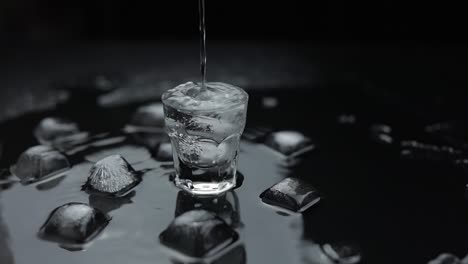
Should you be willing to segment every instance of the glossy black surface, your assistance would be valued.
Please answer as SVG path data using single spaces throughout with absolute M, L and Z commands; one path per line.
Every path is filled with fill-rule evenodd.
M 111 152 L 127 153 L 133 157 L 132 166 L 137 170 L 145 170 L 140 184 L 127 196 L 115 199 L 90 195 L 80 190 L 93 163 L 75 154 L 73 167 L 62 175 L 47 182 L 28 185 L 14 184 L 0 192 L 0 245 L 5 245 L 1 251 L 2 263 L 31 263 L 36 262 L 61 263 L 171 263 L 172 259 L 159 243 L 159 236 L 176 216 L 193 207 L 204 207 L 218 212 L 225 221 L 229 219 L 240 236 L 238 244 L 223 256 L 234 263 L 305 263 L 304 243 L 348 243 L 359 246 L 362 256 L 362 263 L 424 263 L 443 252 L 451 252 L 462 257 L 467 253 L 468 233 L 468 202 L 465 197 L 465 173 L 459 155 L 453 156 L 444 152 L 442 158 L 431 159 L 431 155 L 440 151 L 434 148 L 422 149 L 422 158 L 411 159 L 401 158 L 402 140 L 416 140 L 439 146 L 452 144 L 443 138 L 426 132 L 424 128 L 435 122 L 430 115 L 422 118 L 418 112 L 383 107 L 364 96 L 346 96 L 340 99 L 334 98 L 334 92 L 346 90 L 342 87 L 329 87 L 324 90 L 281 89 L 273 91 L 251 91 L 247 124 L 248 128 L 267 127 L 273 130 L 300 130 L 316 143 L 316 149 L 301 158 L 291 167 L 285 167 L 283 157 L 261 143 L 244 140 L 241 149 L 239 169 L 244 176 L 243 185 L 232 192 L 237 198 L 228 198 L 224 203 L 227 207 L 218 208 L 209 201 L 196 202 L 186 197 L 170 182 L 171 167 L 166 163 L 147 158 L 148 152 L 145 148 L 135 148 L 133 140 L 104 150 Z M 69 202 L 87 203 L 109 214 L 113 219 L 97 238 L 83 251 L 68 251 L 55 244 L 38 239 L 36 233 L 51 211 L 55 208 Z M 306 181 L 319 190 L 323 197 L 321 201 L 301 214 L 288 215 L 262 203 L 259 194 L 287 176 L 293 176 Z M 14 163 L 21 152 L 36 143 L 31 132 L 41 118 L 53 115 L 57 112 L 46 112 L 24 116 L 1 125 L 4 145 L 1 166 L 5 168 Z M 94 133 L 105 131 L 118 131 L 130 118 L 137 105 L 128 105 L 117 108 L 89 108 L 97 112 L 61 110 L 61 114 L 72 119 Z M 264 96 L 278 98 L 278 107 L 263 108 L 261 101 Z M 392 140 L 375 140 L 377 135 L 388 135 Z M 391 131 L 380 126 L 376 128 L 380 123 L 391 127 Z M 93 114 L 104 118 L 89 119 Z

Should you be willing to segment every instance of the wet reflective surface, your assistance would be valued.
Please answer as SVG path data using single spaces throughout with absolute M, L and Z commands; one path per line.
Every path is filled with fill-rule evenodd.
M 369 114 L 358 109 L 349 110 L 342 106 L 309 103 L 305 98 L 314 98 L 309 94 L 279 91 L 274 93 L 252 93 L 246 132 L 242 139 L 239 166 L 243 181 L 236 189 L 216 198 L 194 197 L 177 189 L 171 181 L 173 172 L 166 138 L 157 131 L 148 130 L 132 131 L 125 130 L 140 105 L 131 105 L 119 108 L 95 108 L 96 114 L 107 118 L 95 120 L 85 119 L 90 114 L 62 111 L 63 115 L 89 134 L 90 139 L 74 141 L 60 152 L 70 161 L 71 168 L 38 182 L 22 183 L 8 170 L 25 150 L 38 144 L 33 132 L 39 121 L 54 116 L 55 112 L 32 114 L 0 125 L 3 138 L 0 177 L 0 263 L 187 263 L 188 259 L 160 244 L 160 237 L 176 218 L 194 210 L 206 210 L 216 215 L 216 222 L 233 230 L 238 237 L 212 254 L 206 263 L 345 263 L 425 263 L 445 252 L 450 252 L 462 259 L 468 252 L 468 201 L 465 197 L 466 183 L 466 151 L 464 145 L 453 142 L 465 142 L 458 129 L 443 125 L 435 126 L 433 121 L 417 122 L 396 113 Z M 67 203 L 83 203 L 109 216 L 110 222 L 81 250 L 70 250 L 53 241 L 45 241 L 36 235 L 53 210 Z M 113 154 L 121 154 L 136 171 L 141 171 L 141 181 L 121 197 L 111 197 L 83 191 L 80 187 L 88 181 L 89 172 L 96 161 Z M 315 188 L 321 195 L 320 201 L 301 213 L 287 212 L 263 203 L 260 194 L 287 177 L 297 178 Z M 277 131 L 298 131 L 314 142 L 314 148 L 297 155 L 293 164 L 267 141 Z M 272 104 L 265 108 L 261 103 L 265 96 L 277 98 L 277 108 Z M 412 157 L 404 156 L 405 151 L 411 151 Z M 293 123 L 291 117 L 298 117 Z

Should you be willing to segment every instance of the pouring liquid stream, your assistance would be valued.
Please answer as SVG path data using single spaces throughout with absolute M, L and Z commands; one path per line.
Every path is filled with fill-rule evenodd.
M 201 82 L 201 91 L 205 90 L 206 88 L 206 65 L 207 61 L 206 50 L 206 34 L 205 13 L 205 0 L 199 0 L 199 17 L 200 45 L 200 58 Z

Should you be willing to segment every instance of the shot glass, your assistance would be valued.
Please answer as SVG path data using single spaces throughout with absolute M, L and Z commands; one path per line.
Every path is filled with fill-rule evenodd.
M 228 83 L 206 83 L 206 90 L 201 90 L 200 85 L 193 83 L 186 83 L 169 90 L 163 94 L 162 99 L 164 107 L 165 121 L 165 128 L 170 138 L 173 151 L 173 156 L 175 171 L 175 185 L 180 188 L 192 194 L 199 195 L 217 195 L 223 193 L 236 186 L 236 175 L 240 138 L 245 127 L 248 101 L 248 94 L 242 89 Z

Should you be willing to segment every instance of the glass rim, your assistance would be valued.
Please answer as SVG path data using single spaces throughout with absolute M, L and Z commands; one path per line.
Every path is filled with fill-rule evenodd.
M 242 99 L 237 103 L 229 105 L 230 106 L 221 106 L 205 109 L 191 109 L 183 107 L 173 105 L 173 104 L 167 102 L 167 98 L 166 97 L 168 93 L 168 89 L 162 94 L 161 99 L 163 105 L 172 107 L 180 112 L 193 113 L 204 113 L 218 111 L 234 109 L 235 108 L 242 105 L 247 105 L 249 97 L 248 93 L 243 89 L 237 86 L 230 84 L 222 82 L 208 82 L 205 84 L 210 85 L 221 85 L 225 87 L 228 87 L 236 89 L 240 91 L 243 95 Z M 176 86 L 177 87 L 187 83 L 183 83 Z M 198 83 L 194 83 L 195 85 L 199 85 Z

